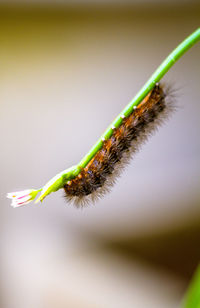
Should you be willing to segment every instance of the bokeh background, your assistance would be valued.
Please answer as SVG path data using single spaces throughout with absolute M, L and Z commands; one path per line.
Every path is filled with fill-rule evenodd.
M 10 207 L 10 201 L 6 199 L 6 192 L 40 187 L 58 172 L 77 163 L 96 141 L 112 120 L 133 97 L 169 52 L 188 35 L 200 25 L 200 6 L 198 1 L 113 1 L 72 1 L 0 2 L 0 168 L 1 172 L 0 185 L 1 194 L 0 219 L 0 307 L 7 308 L 95 308 L 162 308 L 179 307 L 188 284 L 200 258 L 200 158 L 200 108 L 199 93 L 200 71 L 200 44 L 193 47 L 167 74 L 164 81 L 176 89 L 176 102 L 178 109 L 165 125 L 146 143 L 125 171 L 110 193 L 95 205 L 79 210 L 65 202 L 62 190 L 51 195 L 43 203 L 15 209 Z

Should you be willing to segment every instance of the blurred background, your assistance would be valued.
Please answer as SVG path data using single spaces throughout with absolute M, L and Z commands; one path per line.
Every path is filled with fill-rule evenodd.
M 110 123 L 138 91 L 165 57 L 187 36 L 199 26 L 200 14 L 199 1 L 114 0 L 76 1 L 16 1 L 0 1 L 0 140 L 1 144 L 0 159 L 1 180 L 0 235 L 0 307 L 7 308 L 67 308 L 147 308 L 172 308 L 179 307 L 187 286 L 200 258 L 200 193 L 199 189 L 200 179 L 200 119 L 199 85 L 200 79 L 200 44 L 195 46 L 177 62 L 163 80 L 176 90 L 177 111 L 142 148 L 122 175 L 110 193 L 97 203 L 81 210 L 67 204 L 62 191 L 52 194 L 41 204 L 32 204 L 16 209 L 11 208 L 10 200 L 6 199 L 6 192 L 40 187 L 58 172 L 75 164 L 83 157 Z

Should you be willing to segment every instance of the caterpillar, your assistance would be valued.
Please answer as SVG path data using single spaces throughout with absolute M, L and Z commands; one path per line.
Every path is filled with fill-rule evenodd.
M 80 162 L 80 163 L 59 173 L 49 181 L 40 189 L 31 189 L 6 194 L 8 198 L 12 199 L 12 206 L 17 207 L 24 205 L 34 200 L 38 193 L 42 192 L 36 202 L 42 201 L 49 194 L 63 188 L 68 201 L 73 201 L 78 207 L 92 201 L 93 202 L 99 197 L 105 194 L 112 186 L 121 173 L 124 166 L 129 162 L 131 157 L 137 152 L 141 145 L 175 109 L 172 92 L 164 86 L 159 83 L 161 79 L 180 57 L 196 43 L 200 41 L 200 28 L 198 28 L 173 50 L 157 69 L 138 93 L 118 116 L 92 148 Z
M 123 168 L 130 160 L 134 153 L 137 152 L 143 142 L 148 139 L 148 136 L 152 134 L 163 121 L 175 108 L 172 99 L 171 101 L 172 93 L 173 92 L 158 83 L 155 86 L 137 107 L 133 108 L 132 113 L 127 117 L 121 114 L 122 122 L 118 128 L 112 127 L 113 131 L 113 135 L 107 140 L 103 140 L 103 145 L 86 167 L 82 169 L 80 173 L 73 179 L 67 182 L 64 186 L 67 201 L 73 201 L 78 207 L 95 201 L 98 197 L 102 196 L 111 189 L 117 178 L 120 175 Z

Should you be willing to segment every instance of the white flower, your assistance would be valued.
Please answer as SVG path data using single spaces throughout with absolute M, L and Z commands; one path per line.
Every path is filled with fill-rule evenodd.
M 14 208 L 25 205 L 32 201 L 36 196 L 40 190 L 28 189 L 30 190 L 26 190 L 17 192 L 8 193 L 6 197 L 12 199 L 11 207 L 12 205 Z

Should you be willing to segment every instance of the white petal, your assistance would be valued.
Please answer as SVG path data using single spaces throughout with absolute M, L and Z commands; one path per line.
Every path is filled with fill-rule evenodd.
M 16 198 L 21 198 L 27 196 L 29 196 L 31 192 L 31 190 L 23 190 L 25 191 L 21 191 L 15 192 L 7 193 L 7 198 L 11 198 L 9 199 Z
M 13 192 L 11 193 L 7 193 L 7 198 L 11 198 L 10 199 L 16 198 L 15 197 L 17 193 L 18 192 Z
M 25 205 L 31 202 L 31 200 L 30 199 L 26 201 L 22 202 L 19 202 L 19 200 L 13 199 L 11 205 L 11 206 L 15 208 L 18 207 Z

